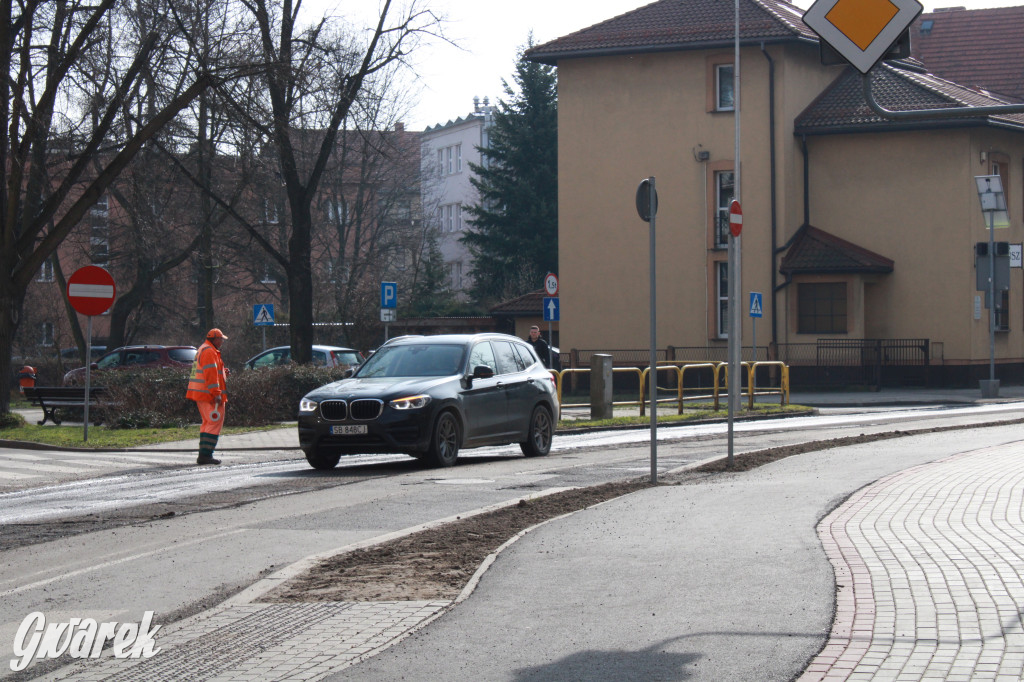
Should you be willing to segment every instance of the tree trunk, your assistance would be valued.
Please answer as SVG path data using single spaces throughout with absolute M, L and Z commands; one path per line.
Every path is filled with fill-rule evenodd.
M 0 349 L 7 349 L 7 352 L 0 352 L 0 380 L 4 385 L 0 393 L 0 415 L 9 413 L 10 408 L 10 402 L 12 383 L 14 376 L 11 354 L 15 337 L 20 323 L 26 290 L 17 288 L 10 280 L 0 280 L 0 286 L 7 290 L 0 293 Z
M 298 363 L 308 363 L 312 361 L 313 327 L 313 289 L 311 265 L 311 215 L 309 202 L 301 199 L 292 203 L 292 233 L 289 243 L 289 264 L 287 276 L 289 291 L 291 358 Z

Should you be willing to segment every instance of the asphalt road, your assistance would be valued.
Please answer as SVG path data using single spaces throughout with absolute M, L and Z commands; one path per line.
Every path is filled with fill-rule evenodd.
M 192 471 L 138 470 L 117 477 L 53 486 L 0 495 L 0 514 L 5 514 L 4 533 L 21 524 L 50 534 L 46 543 L 16 547 L 0 553 L 0 657 L 10 657 L 13 634 L 25 615 L 35 610 L 71 617 L 137 621 L 143 611 L 154 610 L 165 623 L 203 609 L 270 572 L 306 556 L 546 489 L 643 476 L 649 471 L 645 430 L 557 438 L 558 450 L 547 458 L 529 460 L 501 449 L 469 451 L 465 462 L 450 470 L 423 470 L 413 460 L 360 462 L 346 459 L 347 465 L 327 474 L 312 471 L 301 461 L 222 467 L 205 482 Z M 860 433 L 1019 418 L 1019 405 L 968 408 L 897 410 L 858 415 L 840 414 L 743 424 L 738 429 L 738 451 Z M 659 464 L 663 472 L 699 459 L 722 455 L 724 424 L 659 429 Z M 174 516 L 156 515 L 117 527 L 89 526 L 90 533 L 75 533 L 85 509 L 113 501 L 122 509 L 182 505 Z M 717 514 L 713 496 L 693 502 L 711 518 L 743 518 L 749 514 L 770 515 L 725 504 Z M 515 588 L 527 596 L 548 585 L 542 574 Z M 574 570 L 581 575 L 579 567 L 551 566 L 550 571 Z M 819 545 L 809 540 L 800 544 L 808 552 Z M 98 519 L 109 513 L 97 507 L 90 513 Z M 875 448 L 866 453 L 873 457 L 890 448 Z M 581 542 L 594 528 L 581 528 Z M 662 582 L 662 589 L 674 588 L 676 581 Z M 680 528 L 681 537 L 700 529 Z M 482 601 L 473 596 L 466 609 Z M 623 585 L 637 578 L 623 575 Z M 268 495 L 275 485 L 285 489 Z M 856 485 L 853 477 L 842 485 Z

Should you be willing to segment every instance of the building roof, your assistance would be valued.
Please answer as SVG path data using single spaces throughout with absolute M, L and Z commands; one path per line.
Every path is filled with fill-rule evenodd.
M 971 116 L 917 120 L 902 120 L 883 117 L 870 108 L 864 96 L 862 76 L 848 66 L 830 86 L 797 117 L 793 128 L 796 134 L 829 134 L 891 130 L 916 130 L 924 128 L 977 126 L 984 125 L 1024 129 L 1024 114 L 1004 114 L 992 116 Z M 1010 102 L 991 95 L 981 93 L 926 72 L 911 61 L 882 62 L 873 71 L 872 95 L 877 103 L 890 110 L 919 110 L 1002 105 Z
M 973 87 L 981 88 L 1018 101 L 1024 100 L 1024 6 L 970 10 L 958 7 L 920 15 L 910 29 L 912 55 L 924 63 L 928 70 L 947 79 Z
M 531 48 L 525 55 L 531 60 L 555 65 L 559 59 L 707 48 L 732 45 L 735 37 L 735 0 L 660 0 L 549 42 Z M 807 41 L 817 43 L 819 37 L 802 22 L 803 10 L 783 0 L 740 0 L 740 38 L 742 43 Z
M 780 263 L 779 271 L 785 275 L 799 274 L 870 273 L 891 273 L 894 268 L 894 261 L 805 223 L 797 232 L 792 239 L 786 253 Z
M 529 316 L 539 316 L 543 315 L 543 299 L 546 295 L 545 289 L 541 288 L 518 297 L 501 303 L 491 308 L 489 311 L 492 316 L 504 316 L 508 317 Z

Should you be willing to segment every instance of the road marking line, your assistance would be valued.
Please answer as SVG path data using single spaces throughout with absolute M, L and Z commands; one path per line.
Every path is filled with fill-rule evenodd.
M 234 530 L 203 537 L 180 543 L 176 543 L 171 547 L 164 546 L 159 548 L 87 567 L 42 580 L 6 590 L 0 593 L 0 599 L 5 597 L 66 579 L 139 559 L 172 549 L 176 550 L 188 546 L 244 532 L 250 529 L 241 528 Z

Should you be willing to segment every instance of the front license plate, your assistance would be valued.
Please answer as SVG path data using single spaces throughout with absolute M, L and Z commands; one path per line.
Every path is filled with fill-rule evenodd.
M 367 425 L 331 425 L 331 431 L 332 435 L 361 435 L 367 433 Z

